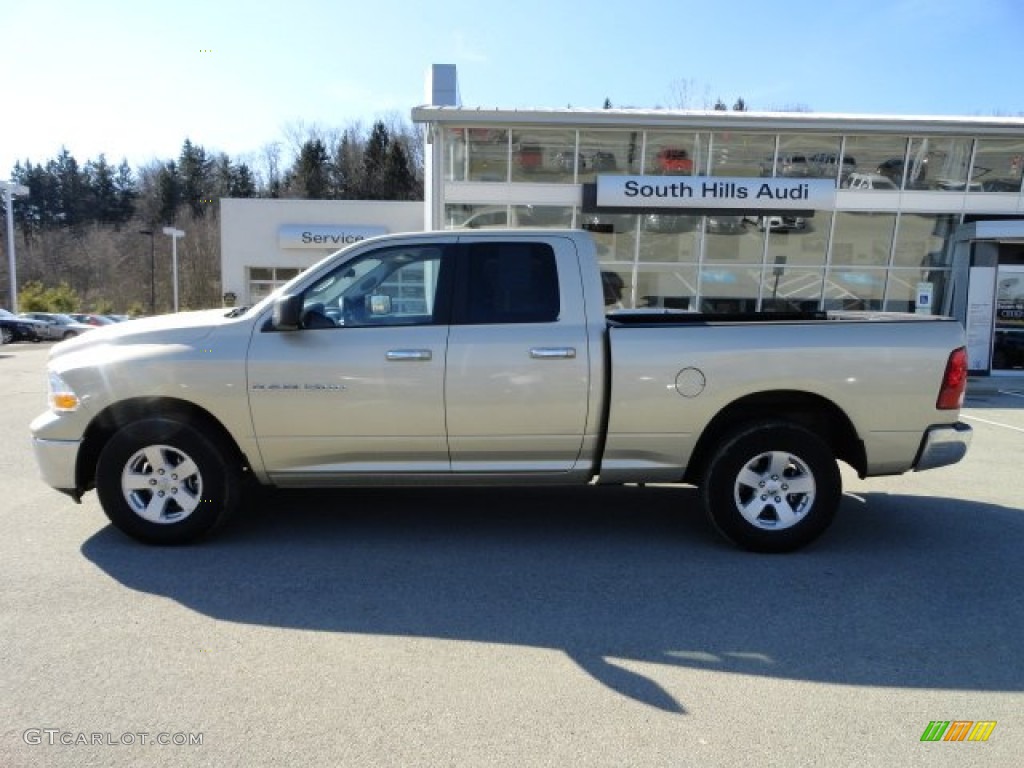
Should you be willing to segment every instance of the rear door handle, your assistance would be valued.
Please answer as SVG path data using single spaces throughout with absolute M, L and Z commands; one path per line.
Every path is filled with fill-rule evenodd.
M 572 359 L 576 357 L 576 352 L 575 348 L 567 347 L 535 347 L 530 349 L 530 357 L 536 359 Z
M 389 361 L 431 361 L 433 352 L 429 349 L 395 349 L 386 351 L 386 359 Z

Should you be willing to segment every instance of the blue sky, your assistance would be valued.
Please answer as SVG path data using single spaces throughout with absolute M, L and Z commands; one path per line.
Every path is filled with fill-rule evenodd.
M 601 107 L 607 97 L 616 107 L 679 107 L 684 94 L 695 109 L 720 97 L 731 105 L 739 95 L 756 111 L 802 106 L 812 111 L 917 115 L 1023 115 L 1024 91 L 1020 51 L 1024 45 L 1024 4 L 1019 0 L 863 0 L 835 5 L 814 0 L 767 3 L 755 0 L 643 0 L 582 4 L 563 0 L 463 1 L 193 0 L 0 0 L 4 68 L 0 86 L 0 178 L 6 178 L 16 159 L 45 162 L 66 146 L 81 163 L 105 153 L 111 162 L 126 158 L 133 166 L 176 157 L 185 138 L 240 159 L 277 140 L 288 154 L 287 134 L 305 126 L 342 127 L 396 114 L 408 121 L 411 108 L 424 102 L 425 73 L 432 62 L 456 64 L 463 106 L 514 108 L 547 107 Z

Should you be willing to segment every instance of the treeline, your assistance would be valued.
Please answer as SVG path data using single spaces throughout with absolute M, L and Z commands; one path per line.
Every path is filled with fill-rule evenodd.
M 65 300 L 69 289 L 83 311 L 103 306 L 108 311 L 143 313 L 170 309 L 172 292 L 167 238 L 161 232 L 166 225 L 187 231 L 178 244 L 180 304 L 185 309 L 220 305 L 220 270 L 219 197 L 357 200 L 419 200 L 423 198 L 423 148 L 418 131 L 396 119 L 389 124 L 380 119 L 366 132 L 357 124 L 338 131 L 299 127 L 288 128 L 287 147 L 278 141 L 267 145 L 256 155 L 235 159 L 222 152 L 214 153 L 186 138 L 177 159 L 154 162 L 133 170 L 124 159 L 114 166 L 104 155 L 81 163 L 65 149 L 45 163 L 17 162 L 9 177 L 30 190 L 28 195 L 14 198 L 18 284 L 31 287 L 33 304 L 38 304 L 40 288 L 61 286 Z M 10 293 L 5 242 L 3 238 L 3 302 Z M 151 288 L 158 298 L 151 307 Z

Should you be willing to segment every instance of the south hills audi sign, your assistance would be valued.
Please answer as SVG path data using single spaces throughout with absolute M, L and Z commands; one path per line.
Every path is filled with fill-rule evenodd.
M 689 177 L 643 176 L 609 176 L 598 176 L 596 184 L 595 206 L 599 209 L 640 210 L 660 209 L 745 210 L 798 211 L 827 210 L 835 209 L 836 182 L 826 179 Z

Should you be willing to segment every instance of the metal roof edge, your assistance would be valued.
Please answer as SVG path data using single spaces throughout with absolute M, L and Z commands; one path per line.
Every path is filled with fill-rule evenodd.
M 849 132 L 853 131 L 952 134 L 979 132 L 991 134 L 1024 134 L 1024 117 L 1000 117 L 792 112 L 741 112 L 710 110 L 539 108 L 518 109 L 422 105 L 412 108 L 412 122 L 475 125 L 571 125 L 592 127 L 697 128 L 726 127 L 731 129 L 770 130 L 811 130 L 817 132 Z

